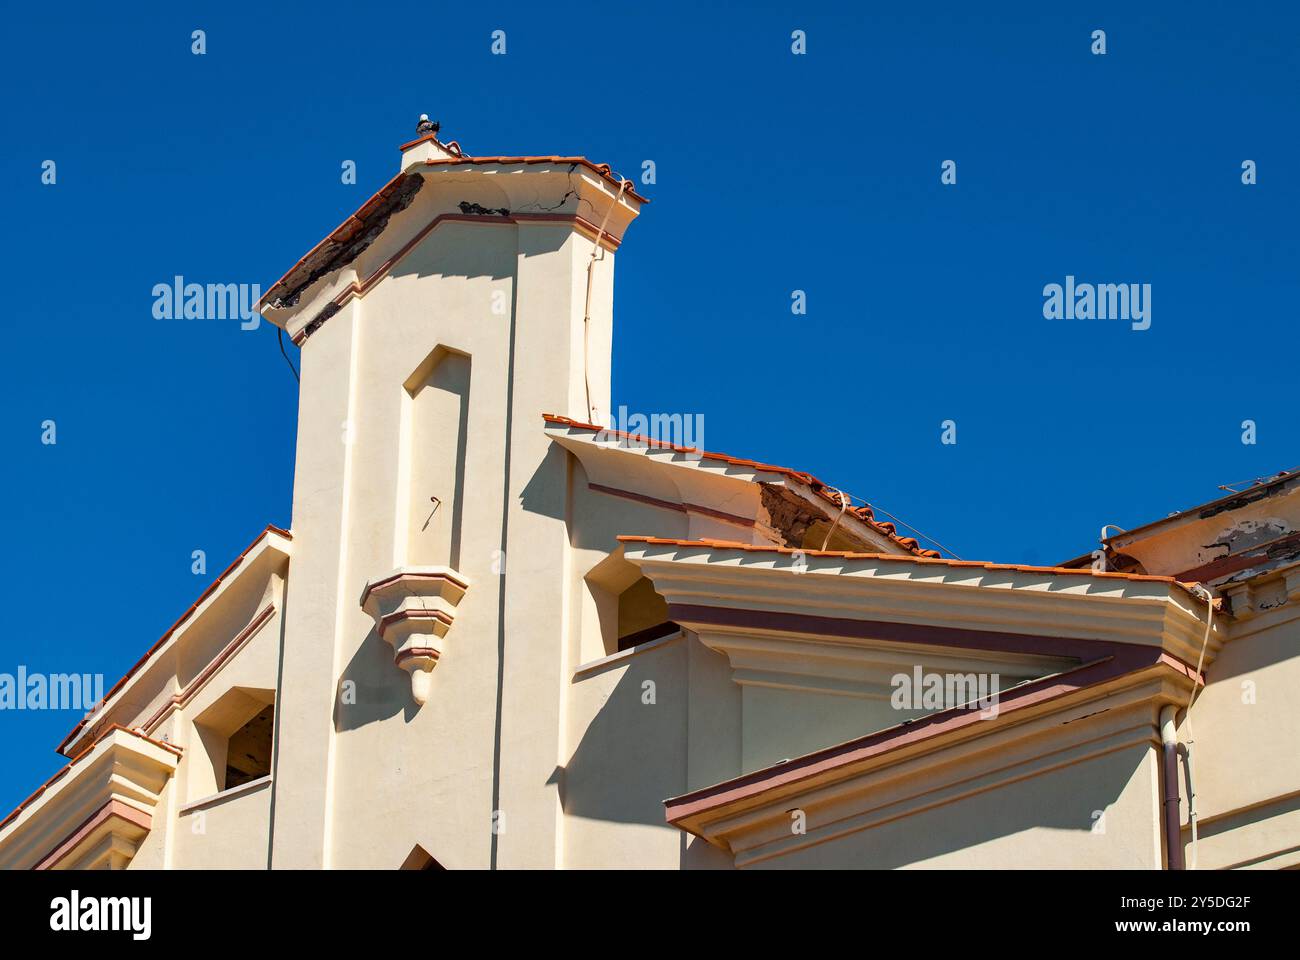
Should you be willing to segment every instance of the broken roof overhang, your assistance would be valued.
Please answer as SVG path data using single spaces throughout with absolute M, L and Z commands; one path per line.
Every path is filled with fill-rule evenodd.
M 100 730 L 112 728 L 114 713 L 122 703 L 132 683 L 150 663 L 154 661 L 165 647 L 178 638 L 183 629 L 210 607 L 222 593 L 261 562 L 277 565 L 289 557 L 292 533 L 269 524 L 204 591 L 194 602 L 105 695 L 102 701 L 86 716 L 81 719 L 57 747 L 57 752 L 67 756 L 89 738 L 98 738 Z
M 304 291 L 316 281 L 352 261 L 381 234 L 394 214 L 406 208 L 424 185 L 424 178 L 417 174 L 400 173 L 382 187 L 355 212 L 307 253 L 261 297 L 258 306 L 278 309 L 295 306 Z
M 1153 537 L 1224 514 L 1250 507 L 1266 501 L 1290 495 L 1300 489 L 1300 469 L 1281 471 L 1270 479 L 1237 493 L 1232 493 L 1127 530 L 1122 530 L 1101 540 L 1100 544 L 1111 552 L 1122 553 L 1130 546 Z M 1090 552 L 1063 562 L 1063 567 L 1077 567 L 1091 565 L 1094 554 Z M 1215 578 L 1197 576 L 1198 567 L 1176 573 L 1182 578 L 1208 581 Z
M 542 156 L 518 156 L 470 157 L 462 156 L 425 160 L 412 170 L 400 172 L 374 194 L 338 227 L 318 243 L 265 292 L 257 307 L 279 309 L 295 306 L 304 291 L 318 280 L 351 262 L 385 230 L 391 217 L 407 207 L 425 184 L 425 173 L 466 166 L 496 168 L 505 173 L 510 167 L 557 166 L 581 166 L 616 187 L 624 183 L 607 164 L 597 164 L 584 157 Z M 629 187 L 623 194 L 640 203 L 649 203 L 648 199 Z M 424 137 L 403 145 L 403 151 L 426 141 L 439 142 L 433 137 Z
M 840 514 L 842 503 L 834 489 L 810 474 L 783 467 L 651 439 L 553 414 L 543 414 L 547 434 L 582 460 L 591 477 L 605 483 L 631 477 L 646 462 L 668 465 L 684 470 L 698 470 L 701 478 L 723 477 L 754 484 L 775 484 L 791 489 L 832 521 Z M 893 523 L 876 521 L 870 506 L 849 507 L 840 523 L 855 531 L 859 541 L 890 551 L 925 557 L 939 557 L 938 551 L 922 549 L 915 538 L 898 536 Z M 673 491 L 686 501 L 693 499 L 689 475 L 682 474 Z
M 1175 513 L 1169 516 L 1111 536 L 1102 541 L 1107 545 L 1116 549 L 1120 549 L 1160 531 L 1206 519 L 1251 505 L 1259 501 L 1289 494 L 1300 488 L 1300 470 L 1280 471 L 1276 476 L 1265 482 L 1246 489 Z

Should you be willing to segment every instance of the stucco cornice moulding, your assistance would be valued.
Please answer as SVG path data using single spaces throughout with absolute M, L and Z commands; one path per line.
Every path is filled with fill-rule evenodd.
M 447 566 L 411 566 L 401 568 L 367 583 L 362 592 L 359 605 L 375 620 L 377 635 L 394 648 L 394 664 L 409 673 L 413 699 L 422 706 L 431 693 L 432 671 L 443 653 L 443 642 L 454 621 L 455 609 L 469 587 L 469 581 Z
M 177 747 L 153 740 L 136 731 L 113 726 L 20 806 L 0 828 L 0 868 L 21 868 L 62 864 L 82 865 L 83 854 L 111 833 L 119 841 L 114 848 L 118 855 L 134 853 L 135 845 L 149 830 L 152 816 L 167 782 L 175 770 L 181 753 Z
M 617 250 L 628 227 L 646 201 L 633 192 L 622 192 L 607 168 L 577 157 L 443 157 L 413 162 L 314 247 L 265 292 L 257 306 L 264 317 L 290 334 L 292 341 L 301 346 L 317 328 L 355 297 L 362 297 L 435 229 L 449 223 L 526 227 L 567 226 L 613 252 Z M 391 211 L 385 207 L 418 180 L 417 195 Z M 348 246 L 374 228 L 378 232 L 352 254 Z M 427 140 L 412 142 L 415 153 L 433 144 Z M 281 297 L 290 292 L 292 303 L 280 303 Z M 548 198 L 553 201 L 542 207 L 538 201 Z M 330 258 L 342 254 L 341 263 Z
M 1248 635 L 1300 617 L 1300 562 L 1269 569 L 1259 576 L 1221 585 L 1219 589 L 1230 601 L 1234 621 L 1231 635 L 1235 638 Z
M 893 557 L 852 559 L 710 547 L 689 547 L 628 541 L 623 544 L 625 558 L 641 569 L 672 608 L 705 606 L 772 614 L 894 623 L 1101 642 L 1099 649 L 1116 642 L 1160 647 L 1177 658 L 1195 664 L 1204 638 L 1204 605 L 1181 588 L 1168 583 L 955 566 Z M 1226 630 L 1218 616 L 1205 659 L 1212 663 Z M 761 618 L 745 629 L 763 633 Z M 695 629 L 712 626 L 678 621 Z
M 746 866 L 917 813 L 949 805 L 1008 784 L 1131 747 L 1158 745 L 1157 718 L 1161 704 L 1184 702 L 1191 683 L 1185 671 L 1166 659 L 1142 669 L 1016 706 L 987 721 L 958 715 L 959 724 L 935 733 L 902 725 L 664 802 L 668 821 L 735 855 L 736 866 Z M 806 834 L 792 833 L 790 810 L 799 809 L 806 818 Z

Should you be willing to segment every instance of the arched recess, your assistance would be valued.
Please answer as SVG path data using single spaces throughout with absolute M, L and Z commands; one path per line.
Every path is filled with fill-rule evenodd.
M 402 424 L 401 485 L 399 492 L 399 530 L 404 531 L 402 555 L 397 558 L 398 566 L 443 565 L 459 569 L 462 530 L 471 363 L 469 355 L 439 345 L 415 370 L 404 384 Z

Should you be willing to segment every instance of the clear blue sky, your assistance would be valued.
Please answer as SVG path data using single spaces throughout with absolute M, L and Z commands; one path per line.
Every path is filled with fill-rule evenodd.
M 234 323 L 154 320 L 151 287 L 172 278 L 269 284 L 397 171 L 397 149 L 426 111 L 471 153 L 585 154 L 633 177 L 652 158 L 658 181 L 617 258 L 615 400 L 634 410 L 704 413 L 706 447 L 810 471 L 901 516 L 964 557 L 1049 564 L 1090 550 L 1103 523 L 1131 526 L 1216 496 L 1217 486 L 1300 464 L 1295 392 L 1299 19 L 1293 5 L 1125 4 L 925 4 L 910 12 L 765 4 L 758 10 L 667 3 L 540 6 L 318 3 L 297 5 L 7 4 L 0 51 L 6 137 L 0 156 L 8 293 L 0 376 L 5 536 L 0 671 L 103 672 L 110 686 L 267 522 L 289 525 L 297 395 L 271 326 L 245 333 Z M 61 764 L 52 749 L 78 717 L 65 712 L 0 712 L 0 816 Z M 1152 284 L 1152 328 L 1138 333 L 1121 321 L 1045 321 L 1041 288 L 1070 274 L 1082 280 Z M 958 185 L 940 185 L 940 163 L 957 161 Z M 807 31 L 807 55 L 790 54 L 791 30 Z M 1107 55 L 1089 53 L 1093 29 L 1107 30 Z M 193 549 L 208 554 L 208 576 L 190 573 Z M 940 444 L 942 420 L 957 421 L 957 445 Z M 808 315 L 790 314 L 794 289 L 807 291 Z M 490 54 L 492 30 L 506 30 L 507 55 Z M 1258 444 L 1242 445 L 1240 423 L 1257 421 Z M 207 54 L 191 54 L 191 30 L 206 30 Z M 1245 159 L 1258 162 L 1258 185 L 1240 183 Z M 57 185 L 41 185 L 41 163 L 57 161 Z M 40 444 L 45 419 L 57 421 L 57 446 Z M 357 185 L 340 183 L 341 162 L 357 162 Z

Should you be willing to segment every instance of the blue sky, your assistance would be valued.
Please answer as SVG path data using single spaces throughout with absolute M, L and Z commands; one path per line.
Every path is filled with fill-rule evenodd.
M 893 6 L 600 4 L 594 16 L 575 7 L 319 3 L 296 5 L 177 4 L 8 6 L 0 50 L 6 136 L 1 156 L 9 298 L 0 368 L 6 546 L 0 560 L 8 628 L 0 638 L 0 671 L 102 672 L 110 686 L 266 523 L 289 525 L 297 394 L 270 325 L 248 333 L 233 322 L 154 320 L 151 287 L 178 274 L 199 281 L 269 284 L 397 171 L 397 149 L 426 111 L 472 154 L 582 154 L 633 177 L 654 159 L 658 178 L 617 259 L 614 400 L 634 410 L 703 413 L 707 448 L 807 470 L 896 514 L 965 558 L 1051 564 L 1090 550 L 1103 523 L 1133 526 L 1218 495 L 1216 487 L 1300 464 L 1295 404 L 1296 253 L 1300 13 L 1249 4 L 998 4 Z M 78 717 L 68 712 L 0 713 L 0 808 L 9 809 L 62 763 L 52 749 Z M 1152 328 L 1138 332 L 1122 321 L 1044 320 L 1042 288 L 1069 275 L 1088 282 L 1152 284 Z M 1090 54 L 1091 31 L 1106 30 L 1107 55 Z M 940 184 L 940 163 L 957 161 L 957 185 Z M 957 445 L 940 444 L 941 421 L 957 422 Z M 208 575 L 190 573 L 193 550 L 207 551 Z M 806 290 L 808 314 L 791 314 L 791 291 Z M 357 185 L 340 183 L 342 161 L 357 162 Z M 207 54 L 191 54 L 192 30 L 206 30 Z M 807 54 L 791 54 L 792 30 L 806 30 Z M 1241 184 L 1242 161 L 1257 162 L 1258 184 Z M 507 31 L 506 56 L 489 52 L 495 29 Z M 1242 420 L 1257 421 L 1257 444 L 1242 444 Z M 41 444 L 42 421 L 56 421 L 57 445 Z M 57 184 L 41 184 L 44 160 L 57 162 Z

